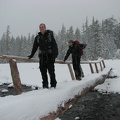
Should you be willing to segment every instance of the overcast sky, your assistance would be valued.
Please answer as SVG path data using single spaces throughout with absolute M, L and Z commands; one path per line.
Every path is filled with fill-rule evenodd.
M 93 17 L 93 15 L 96 19 L 100 20 L 108 18 L 112 16 L 119 21 L 120 21 L 120 0 L 0 0 L 0 39 L 6 30 L 7 26 L 10 25 L 10 29 L 12 34 L 14 37 L 23 35 L 27 36 L 29 34 L 27 33 L 35 34 L 39 30 L 38 27 L 40 23 L 45 23 L 47 27 L 47 29 L 51 29 L 52 30 L 56 33 L 61 29 L 63 23 L 68 30 L 71 25 L 75 30 L 77 27 L 81 29 L 82 24 L 85 23 L 86 18 L 87 16 L 90 24 Z

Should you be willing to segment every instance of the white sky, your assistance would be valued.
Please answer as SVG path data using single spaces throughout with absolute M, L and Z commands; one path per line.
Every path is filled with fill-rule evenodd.
M 88 18 L 90 24 L 93 17 L 93 15 L 96 19 L 100 20 L 105 19 L 112 16 L 120 21 L 120 0 L 0 0 L 0 39 L 6 30 L 7 26 L 10 25 L 12 35 L 15 37 L 19 35 L 28 35 L 28 33 L 35 34 L 38 29 L 39 24 L 43 22 L 44 23 L 46 24 L 47 28 L 52 30 L 56 33 L 57 33 L 59 29 L 60 31 L 63 23 L 64 24 L 68 30 L 70 26 L 73 26 L 75 30 L 77 27 L 81 29 L 82 24 L 85 23 L 86 15 Z

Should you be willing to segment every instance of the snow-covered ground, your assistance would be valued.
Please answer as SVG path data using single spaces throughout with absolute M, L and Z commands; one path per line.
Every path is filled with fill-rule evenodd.
M 98 74 L 97 73 L 93 74 L 91 74 L 90 70 L 89 65 L 82 65 L 82 66 L 85 76 L 81 81 L 77 81 L 77 80 L 72 81 L 70 75 L 67 65 L 59 64 L 61 65 L 57 64 L 55 65 L 56 73 L 56 78 L 58 83 L 56 89 L 43 89 L 35 90 L 19 95 L 14 96 L 12 95 L 4 97 L 0 97 L 0 120 L 9 120 L 7 119 L 14 120 L 37 120 L 50 112 L 58 110 L 57 109 L 57 108 L 60 104 L 64 105 L 64 102 L 72 98 L 80 91 L 86 86 L 87 86 L 95 82 L 95 79 L 102 76 L 104 74 L 108 72 L 110 68 L 114 68 L 113 69 L 111 73 L 112 76 L 117 76 L 117 78 L 111 79 L 107 79 L 102 85 L 98 85 L 98 86 L 94 88 L 97 89 L 101 92 L 109 92 L 120 93 L 120 86 L 119 88 L 120 82 L 120 60 L 105 60 L 106 67 L 103 71 Z M 18 66 L 19 71 L 22 84 L 31 85 L 41 87 L 42 85 L 42 80 L 40 72 L 38 67 L 38 63 L 19 63 Z M 0 64 L 0 86 L 4 83 L 12 83 L 12 80 L 10 71 L 9 64 Z

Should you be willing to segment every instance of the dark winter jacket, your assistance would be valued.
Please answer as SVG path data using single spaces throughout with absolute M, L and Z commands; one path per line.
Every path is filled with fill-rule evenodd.
M 44 53 L 46 55 L 51 54 L 53 59 L 57 58 L 58 54 L 58 48 L 57 44 L 53 35 L 53 31 L 49 30 L 46 30 L 45 34 L 44 35 L 39 32 L 37 36 L 35 38 L 31 54 L 30 58 L 31 57 L 33 57 L 39 46 L 39 56 L 41 59 L 41 57 Z
M 80 44 L 79 46 L 73 42 L 73 45 L 68 47 L 70 48 L 68 49 L 64 59 L 65 62 L 71 53 L 72 55 L 72 59 L 73 59 L 77 56 L 81 57 L 80 50 L 84 49 L 86 46 L 86 44 Z

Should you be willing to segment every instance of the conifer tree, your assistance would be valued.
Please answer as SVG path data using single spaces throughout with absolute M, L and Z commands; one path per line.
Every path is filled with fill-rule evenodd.
M 81 37 L 80 39 L 81 35 L 80 37 L 80 31 L 78 27 L 75 32 L 75 38 L 76 40 L 80 40 L 81 43 L 82 41 Z
M 5 44 L 6 42 L 5 49 L 5 53 L 6 55 L 10 55 L 11 54 L 10 51 L 11 48 L 10 43 L 10 26 L 8 24 L 5 36 Z

